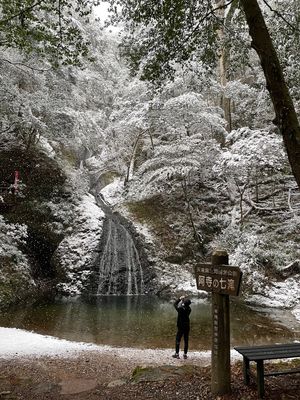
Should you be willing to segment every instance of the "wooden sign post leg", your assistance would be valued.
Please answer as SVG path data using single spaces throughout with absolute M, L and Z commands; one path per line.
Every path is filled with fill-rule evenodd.
M 212 293 L 212 326 L 213 332 L 212 355 L 212 394 L 222 395 L 231 392 L 231 387 L 230 383 L 231 379 L 230 354 L 230 320 L 229 299 L 229 295 L 220 294 L 216 293 Z M 212 267 L 219 265 L 228 265 L 228 253 L 224 250 L 215 250 L 212 256 Z

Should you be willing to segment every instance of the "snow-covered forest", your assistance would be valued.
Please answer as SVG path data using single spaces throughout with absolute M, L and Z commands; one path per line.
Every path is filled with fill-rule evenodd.
M 166 296 L 182 291 L 205 296 L 196 290 L 193 268 L 197 262 L 209 261 L 213 248 L 227 248 L 231 265 L 238 265 L 243 271 L 242 295 L 246 300 L 276 307 L 289 307 L 300 319 L 300 235 L 300 194 L 278 126 L 274 125 L 274 111 L 259 58 L 251 47 L 247 24 L 242 10 L 235 1 L 227 3 L 210 1 L 214 12 L 206 14 L 215 30 L 200 28 L 206 22 L 198 17 L 199 24 L 190 26 L 186 17 L 186 30 L 179 31 L 178 52 L 165 54 L 164 44 L 159 42 L 159 18 L 147 15 L 147 9 L 130 11 L 129 1 L 113 18 L 119 29 L 105 28 L 100 8 L 90 15 L 82 11 L 91 1 L 65 1 L 64 16 L 56 14 L 54 9 L 27 10 L 34 2 L 28 1 L 15 19 L 7 1 L 1 3 L 0 80 L 0 125 L 0 304 L 5 306 L 34 297 L 45 291 L 71 295 L 85 293 L 91 285 L 90 281 L 98 272 L 103 247 L 105 218 L 108 214 L 124 223 L 132 233 L 144 275 L 145 292 Z M 300 111 L 299 39 L 300 5 L 298 0 L 259 2 L 279 57 L 296 112 Z M 196 31 L 201 33 L 192 41 L 188 41 Z M 61 36 L 57 44 L 51 33 Z M 48 33 L 44 19 L 51 22 Z M 121 2 L 111 1 L 112 9 Z M 63 45 L 66 36 L 71 42 Z

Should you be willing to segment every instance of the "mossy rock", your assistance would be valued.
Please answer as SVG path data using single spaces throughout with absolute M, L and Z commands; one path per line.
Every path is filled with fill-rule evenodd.
M 20 301 L 31 296 L 35 290 L 33 283 L 29 276 L 21 269 L 17 265 L 17 261 L 5 256 L 6 257 L 0 257 L 1 272 L 0 285 L 0 306 L 2 309 L 7 308 L 12 304 L 16 304 Z
M 64 234 L 62 229 L 55 229 L 59 225 L 65 228 L 63 217 L 56 214 L 55 209 L 59 209 L 60 204 L 69 204 L 72 197 L 71 189 L 66 189 L 66 176 L 58 163 L 43 152 L 33 148 L 28 151 L 21 147 L 0 148 L 0 181 L 7 185 L 13 185 L 15 171 L 19 171 L 21 183 L 25 185 L 22 190 L 15 195 L 6 208 L 0 211 L 4 214 L 7 223 L 26 225 L 28 234 L 26 242 L 17 246 L 19 252 L 26 257 L 28 267 L 21 271 L 17 270 L 18 263 L 11 254 L 11 260 L 0 260 L 1 274 L 4 278 L 0 280 L 0 306 L 15 304 L 30 297 L 38 295 L 40 281 L 46 279 L 54 282 L 56 278 L 56 272 L 51 263 L 51 258 Z M 48 206 L 51 201 L 52 208 Z M 5 271 L 9 267 L 9 273 Z

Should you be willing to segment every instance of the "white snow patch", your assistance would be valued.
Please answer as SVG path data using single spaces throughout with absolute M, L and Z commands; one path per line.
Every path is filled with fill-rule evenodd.
M 37 356 L 46 355 L 53 356 L 58 355 L 62 357 L 65 356 L 69 356 L 73 353 L 80 351 L 97 350 L 98 346 L 91 344 L 77 342 L 73 342 L 39 334 L 15 328 L 8 328 L 0 327 L 0 358 L 8 358 L 28 356 Z
M 255 295 L 250 296 L 247 300 L 253 303 L 258 304 L 262 306 L 267 307 L 283 308 L 290 309 L 294 307 L 299 307 L 300 311 L 300 287 L 299 280 L 293 277 L 286 280 L 282 282 L 269 283 L 268 285 L 260 287 L 259 293 Z M 293 313 L 297 316 L 297 310 Z M 300 316 L 297 318 L 300 319 Z
M 113 206 L 117 204 L 121 204 L 124 200 L 122 195 L 124 190 L 124 181 L 120 178 L 115 178 L 113 182 L 105 186 L 100 192 L 103 197 L 108 205 Z
M 300 322 L 300 303 L 299 305 L 295 307 L 292 311 L 292 313 L 299 322 Z
M 74 221 L 74 232 L 63 240 L 60 244 L 56 255 L 60 261 L 61 268 L 65 271 L 68 278 L 68 282 L 58 284 L 57 288 L 64 293 L 68 293 L 73 295 L 80 294 L 85 283 L 88 279 L 96 257 L 102 231 L 103 222 L 105 215 L 103 211 L 96 205 L 95 198 L 91 195 L 85 195 L 76 210 L 76 217 Z
M 42 149 L 48 156 L 48 157 L 53 159 L 55 157 L 55 153 L 56 154 L 54 149 L 50 144 L 46 138 L 42 136 L 39 140 L 39 145 Z
M 97 345 L 89 343 L 75 342 L 64 340 L 27 331 L 21 329 L 0 327 L 0 359 L 7 359 L 25 357 L 37 357 L 48 356 L 66 358 L 74 358 L 80 356 L 82 352 L 91 352 L 111 354 L 124 359 L 133 360 L 142 364 L 160 364 L 165 363 L 177 365 L 181 360 L 174 359 L 170 356 L 174 353 L 174 349 L 145 349 L 116 347 L 101 345 Z M 188 355 L 190 361 L 209 365 L 211 358 L 211 351 L 190 351 Z M 235 350 L 231 350 L 231 357 L 237 359 L 242 357 Z
M 179 283 L 177 287 L 177 291 L 182 291 L 188 293 L 198 294 L 198 290 L 197 290 L 195 278 L 190 274 L 189 275 L 189 280 L 185 281 Z
M 100 209 L 96 203 L 95 198 L 90 194 L 84 195 L 81 203 L 78 207 L 78 210 L 82 216 L 88 223 L 91 230 L 99 230 L 99 220 L 103 219 L 105 216 L 104 212 Z
M 160 262 L 160 266 L 156 266 L 155 270 L 160 282 L 160 287 L 169 287 L 173 294 L 179 295 L 184 294 L 197 297 L 203 295 L 197 290 L 195 278 L 192 273 L 186 269 L 179 265 Z

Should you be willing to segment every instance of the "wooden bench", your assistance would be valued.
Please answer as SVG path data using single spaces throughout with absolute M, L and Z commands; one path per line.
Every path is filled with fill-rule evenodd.
M 243 369 L 244 381 L 247 386 L 250 382 L 250 362 L 252 361 L 256 362 L 257 366 L 257 373 L 256 377 L 257 381 L 258 394 L 259 398 L 263 398 L 264 394 L 264 376 L 273 376 L 296 373 L 300 373 L 300 369 L 285 370 L 281 371 L 277 371 L 265 373 L 264 370 L 264 361 L 267 360 L 283 359 L 294 358 L 300 357 L 300 343 L 291 343 L 289 344 L 282 344 L 268 345 L 256 346 L 248 347 L 250 346 L 235 347 L 235 350 L 239 352 L 243 357 Z

